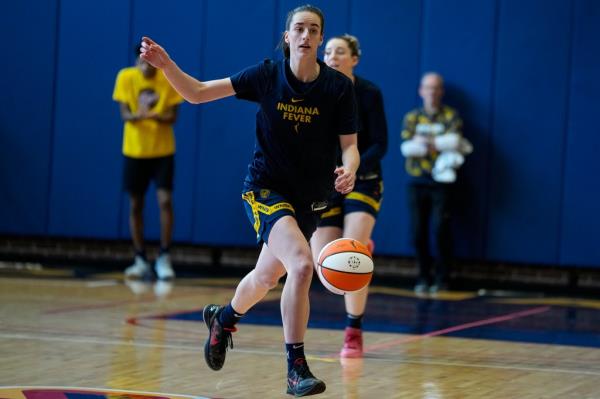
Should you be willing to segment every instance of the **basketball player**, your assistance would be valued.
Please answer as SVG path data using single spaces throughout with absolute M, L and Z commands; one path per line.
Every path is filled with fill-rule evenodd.
M 328 67 L 317 59 L 317 51 L 323 41 L 324 16 L 318 8 L 306 4 L 289 11 L 281 44 L 285 57 L 281 62 L 268 61 L 249 67 L 234 75 L 223 79 L 201 82 L 181 71 L 164 49 L 149 38 L 144 38 L 142 58 L 163 71 L 173 86 L 184 98 L 193 103 L 202 103 L 234 95 L 239 98 L 259 103 L 260 107 L 256 119 L 256 147 L 244 184 L 243 197 L 248 214 L 262 248 L 255 268 L 241 280 L 231 301 L 227 306 L 206 305 L 203 316 L 210 333 L 205 345 L 205 358 L 210 368 L 218 371 L 223 366 L 228 346 L 232 347 L 232 332 L 236 331 L 235 325 L 246 312 L 276 286 L 280 278 L 288 273 L 281 300 L 281 308 L 288 364 L 287 393 L 296 396 L 305 396 L 323 392 L 326 384 L 310 372 L 304 353 L 304 340 L 309 314 L 309 289 L 313 273 L 313 260 L 308 242 L 326 205 L 326 200 L 334 189 L 345 195 L 353 189 L 360 158 L 357 148 L 356 104 L 351 81 L 344 75 Z M 341 146 L 342 166 L 336 167 L 336 152 Z
M 348 34 L 331 38 L 326 45 L 324 59 L 327 65 L 343 73 L 353 81 L 358 106 L 359 122 L 358 148 L 361 155 L 360 167 L 357 173 L 357 180 L 353 191 L 347 194 L 335 193 L 330 198 L 327 211 L 321 215 L 321 219 L 316 232 L 311 239 L 311 246 L 315 262 L 321 249 L 329 242 L 342 237 L 352 238 L 368 245 L 373 242 L 370 239 L 381 204 L 383 191 L 382 172 L 380 162 L 387 149 L 387 127 L 382 94 L 378 87 L 371 82 L 354 74 L 354 67 L 358 64 L 361 53 L 359 42 L 356 37 Z M 344 344 L 339 355 L 344 358 L 352 358 L 361 357 L 363 353 L 362 332 L 362 322 L 367 300 L 368 286 L 356 292 L 344 295 L 345 307 L 347 315 Z

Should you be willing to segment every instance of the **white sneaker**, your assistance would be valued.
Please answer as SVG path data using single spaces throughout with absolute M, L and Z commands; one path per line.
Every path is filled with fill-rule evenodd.
M 139 256 L 135 256 L 134 264 L 125 269 L 125 278 L 136 278 L 140 279 L 150 275 L 151 273 L 151 268 L 148 262 L 143 259 L 143 258 Z
M 154 285 L 153 290 L 154 288 L 154 293 L 157 298 L 163 298 L 168 296 L 171 292 L 173 288 L 174 284 L 172 281 L 158 280 Z
M 158 278 L 164 280 L 171 279 L 175 278 L 175 274 L 172 267 L 170 258 L 169 254 L 162 254 L 156 259 L 155 268 L 156 273 Z

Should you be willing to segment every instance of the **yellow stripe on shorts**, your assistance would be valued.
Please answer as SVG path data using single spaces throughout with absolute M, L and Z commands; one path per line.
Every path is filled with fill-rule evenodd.
M 328 211 L 321 214 L 321 219 L 324 219 L 330 217 L 336 216 L 342 213 L 342 207 L 336 207 L 332 208 Z
M 362 202 L 363 202 L 369 205 L 378 212 L 380 208 L 381 204 L 381 202 L 374 199 L 362 193 L 356 192 L 352 192 L 346 195 L 346 199 L 355 200 Z
M 253 191 L 249 191 L 242 194 L 242 198 L 251 206 L 252 212 L 254 219 L 254 224 L 253 226 L 258 236 L 260 225 L 260 218 L 259 213 L 270 215 L 280 210 L 285 209 L 289 210 L 295 213 L 293 206 L 289 203 L 285 202 L 280 202 L 275 204 L 271 206 L 266 205 L 256 201 Z

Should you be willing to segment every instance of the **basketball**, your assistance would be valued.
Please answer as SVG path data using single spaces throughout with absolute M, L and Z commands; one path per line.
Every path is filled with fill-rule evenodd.
M 320 252 L 318 257 L 317 268 L 317 275 L 324 286 L 333 293 L 341 295 L 357 291 L 368 285 L 372 277 L 374 267 L 371 253 L 367 247 L 359 241 L 348 238 L 341 238 L 333 241 L 324 246 Z

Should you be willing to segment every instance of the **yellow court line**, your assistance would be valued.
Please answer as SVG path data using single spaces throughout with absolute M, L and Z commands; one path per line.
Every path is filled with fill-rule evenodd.
M 387 287 L 370 287 L 369 290 L 370 293 L 376 293 L 400 296 L 409 297 L 425 298 L 446 300 L 451 301 L 460 301 L 474 298 L 478 297 L 477 293 L 473 292 L 455 291 L 439 292 L 435 294 L 415 294 L 413 290 Z
M 501 299 L 497 299 L 489 300 L 489 302 L 508 304 L 531 305 L 541 305 L 564 306 L 581 307 L 583 308 L 600 309 L 600 301 L 595 300 L 564 298 L 505 298 Z

